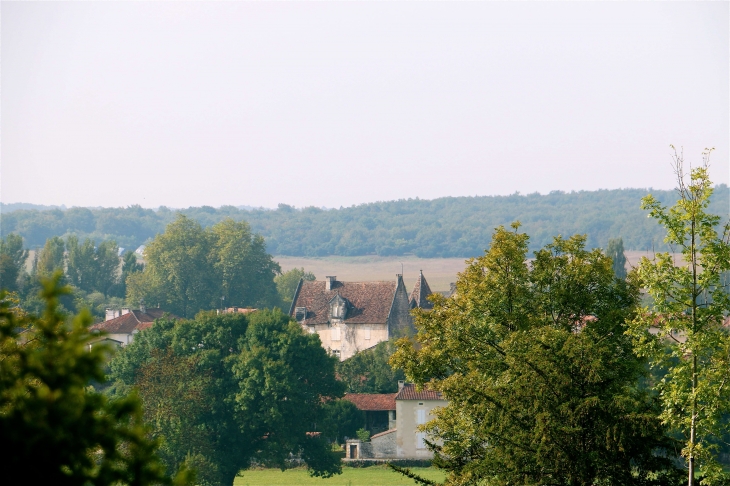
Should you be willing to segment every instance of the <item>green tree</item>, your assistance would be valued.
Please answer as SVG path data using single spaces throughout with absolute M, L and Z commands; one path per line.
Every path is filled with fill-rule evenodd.
M 18 290 L 18 279 L 23 272 L 24 266 L 28 256 L 28 250 L 23 249 L 23 241 L 21 236 L 12 233 L 0 240 L 0 289 L 14 290 Z
M 40 251 L 37 257 L 37 261 L 34 270 L 38 276 L 48 278 L 58 270 L 64 271 L 65 255 L 65 244 L 61 238 L 55 236 L 48 239 L 43 247 Z
M 87 330 L 92 321 L 86 311 L 76 317 L 70 330 L 65 322 L 65 316 L 58 311 L 58 298 L 71 290 L 60 286 L 61 273 L 57 271 L 52 280 L 44 280 L 42 297 L 47 307 L 40 318 L 11 307 L 4 294 L 0 294 L 0 435 L 3 439 L 3 462 L 11 470 L 22 475 L 23 481 L 31 484 L 96 485 L 119 484 L 167 484 L 171 483 L 155 453 L 156 443 L 147 439 L 147 430 L 143 427 L 140 402 L 133 395 L 111 402 L 88 387 L 90 381 L 104 381 L 103 367 L 109 350 L 101 346 L 88 347 L 92 337 Z
M 306 272 L 303 267 L 301 268 L 294 268 L 275 277 L 274 279 L 281 304 L 281 308 L 286 312 L 291 306 L 292 300 L 300 280 L 311 281 L 317 280 L 314 274 L 310 272 Z
M 214 262 L 214 268 L 217 273 L 217 279 L 221 284 L 221 296 L 225 297 L 226 304 L 230 306 L 245 307 L 262 307 L 273 306 L 277 301 L 276 287 L 274 283 L 274 278 L 280 271 L 280 267 L 266 251 L 266 247 L 263 239 L 260 235 L 253 235 L 247 222 L 235 222 L 231 219 L 227 219 L 213 226 L 211 230 L 213 240 Z
M 0 253 L 10 256 L 15 266 L 19 268 L 23 268 L 27 259 L 29 252 L 23 246 L 23 240 L 21 236 L 16 234 L 11 233 L 1 240 L 0 241 Z
M 185 317 L 192 317 L 201 309 L 215 308 L 216 283 L 212 270 L 213 261 L 211 257 L 212 242 L 209 234 L 204 231 L 200 224 L 180 214 L 177 219 L 168 225 L 164 233 L 156 237 L 145 249 L 145 269 L 142 273 L 130 276 L 127 280 L 128 299 L 135 304 L 143 299 L 147 302 L 158 302 L 172 313 Z
M 720 275 L 730 269 L 730 225 L 726 224 L 718 235 L 720 217 L 706 212 L 713 189 L 708 172 L 710 150 L 703 152 L 703 165 L 690 170 L 689 178 L 684 171 L 683 156 L 675 151 L 673 159 L 678 185 L 679 201 L 669 209 L 650 195 L 642 199 L 642 207 L 666 229 L 666 244 L 681 251 L 683 261 L 675 261 L 670 253 L 658 253 L 653 260 L 642 258 L 636 276 L 653 300 L 654 309 L 644 308 L 632 324 L 631 331 L 638 354 L 651 358 L 653 366 L 665 374 L 656 384 L 663 407 L 661 418 L 684 442 L 682 453 L 688 464 L 688 485 L 693 486 L 699 473 L 704 477 L 703 484 L 718 484 L 728 480 L 728 474 L 723 472 L 715 457 L 719 439 L 729 432 L 730 394 L 730 335 L 722 323 L 730 311 L 730 298 L 724 288 Z
M 623 238 L 618 238 L 616 239 L 609 239 L 606 251 L 606 255 L 612 259 L 613 265 L 613 270 L 616 278 L 625 279 L 627 275 L 625 266 L 626 264 L 626 259 L 624 251 Z
M 113 288 L 119 281 L 118 271 L 120 260 L 118 256 L 118 245 L 113 241 L 104 241 L 97 246 L 95 241 L 87 239 L 80 245 L 77 236 L 71 235 L 66 242 L 67 254 L 67 275 L 70 283 L 78 288 L 87 292 L 99 291 L 106 296 L 110 294 Z
M 337 363 L 336 368 L 338 377 L 345 384 L 347 393 L 395 393 L 398 389 L 398 381 L 406 379 L 402 369 L 394 369 L 389 364 L 389 360 L 396 348 L 392 341 L 384 341 L 369 349 L 361 351 L 348 359 Z
M 117 392 L 124 393 L 137 386 L 146 408 L 145 412 L 156 436 L 163 440 L 163 457 L 173 469 L 187 456 L 193 465 L 203 465 L 200 479 L 207 484 L 231 484 L 239 471 L 248 468 L 252 460 L 271 466 L 285 467 L 290 453 L 301 454 L 313 475 L 329 476 L 340 471 L 339 461 L 325 439 L 311 436 L 322 413 L 323 403 L 342 394 L 342 386 L 334 377 L 334 359 L 326 354 L 317 336 L 304 333 L 298 324 L 279 311 L 259 311 L 251 315 L 200 313 L 194 320 L 178 321 L 158 320 L 153 327 L 138 334 L 133 343 L 115 356 L 110 365 Z
M 644 369 L 642 361 L 633 355 L 630 339 L 624 335 L 625 320 L 633 314 L 639 292 L 632 283 L 615 279 L 611 260 L 598 250 L 585 251 L 585 237 L 559 238 L 535 254 L 535 259 L 527 264 L 528 236 L 517 231 L 519 224 L 513 224 L 514 232 L 498 227 L 489 248 L 481 258 L 471 259 L 456 283 L 456 294 L 451 298 L 435 296 L 432 311 L 415 310 L 417 348 L 409 339 L 401 339 L 391 363 L 404 369 L 410 380 L 443 392 L 449 402 L 425 428 L 443 444 L 429 444 L 436 454 L 436 464 L 449 471 L 448 484 L 523 484 L 591 485 L 600 484 L 667 484 L 674 471 L 671 461 L 660 456 L 669 444 L 659 419 L 655 400 L 636 385 Z
M 223 296 L 227 305 L 264 307 L 273 306 L 278 302 L 274 278 L 280 271 L 279 267 L 266 252 L 263 239 L 258 235 L 252 234 L 246 222 L 237 223 L 231 220 L 226 220 L 206 230 L 198 223 L 180 214 L 176 220 L 168 225 L 164 233 L 156 237 L 145 249 L 145 267 L 142 272 L 129 274 L 126 279 L 128 301 L 135 303 L 142 299 L 149 303 L 158 302 L 174 313 L 186 317 L 193 317 L 198 311 L 218 308 Z
M 95 264 L 95 243 L 88 238 L 80 245 L 77 237 L 73 235 L 68 238 L 66 243 L 68 264 L 66 273 L 70 283 L 76 287 L 85 291 L 90 292 L 96 290 L 96 281 L 98 270 Z
M 131 251 L 128 251 L 123 254 L 122 261 L 122 272 L 120 280 L 120 285 L 118 295 L 122 296 L 126 295 L 126 285 L 127 279 L 130 275 L 144 271 L 143 270 L 143 265 L 138 262 L 135 252 Z
M 347 400 L 339 399 L 341 400 L 332 400 L 324 403 L 321 409 L 321 417 L 317 420 L 316 430 L 331 442 L 344 443 L 346 437 L 355 437 L 358 429 L 365 423 L 365 416 L 364 412 L 360 410 L 351 402 Z

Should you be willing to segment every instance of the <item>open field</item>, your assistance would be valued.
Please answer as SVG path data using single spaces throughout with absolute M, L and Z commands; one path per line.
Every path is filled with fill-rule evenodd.
M 283 271 L 302 267 L 307 271 L 314 273 L 318 280 L 323 280 L 325 276 L 334 276 L 343 281 L 360 281 L 395 280 L 395 275 L 401 273 L 401 262 L 404 281 L 409 292 L 413 287 L 421 269 L 433 292 L 448 291 L 451 283 L 456 281 L 457 273 L 463 270 L 465 266 L 465 260 L 461 258 L 440 258 L 426 259 L 413 256 L 390 257 L 371 256 L 345 257 L 335 256 L 312 258 L 303 257 L 275 256 L 274 260 L 280 263 Z
M 274 486 L 303 485 L 342 486 L 413 486 L 416 482 L 383 466 L 372 466 L 365 468 L 359 468 L 343 467 L 343 473 L 328 479 L 310 477 L 305 468 L 299 468 L 282 471 L 275 469 L 246 470 L 242 476 L 237 477 L 234 483 L 235 486 Z M 415 468 L 408 468 L 424 478 L 439 481 L 443 481 L 445 477 L 444 473 L 434 468 Z
M 401 272 L 401 262 L 403 266 L 404 281 L 408 290 L 412 289 L 420 270 L 422 270 L 431 288 L 434 292 L 449 290 L 451 282 L 456 282 L 457 274 L 465 268 L 465 258 L 420 258 L 413 256 L 391 257 L 374 256 L 343 257 L 339 256 L 317 257 L 305 257 L 275 256 L 274 260 L 278 261 L 284 271 L 302 267 L 307 271 L 314 273 L 318 280 L 323 280 L 325 276 L 332 275 L 343 281 L 361 281 L 394 280 L 396 274 Z M 646 256 L 651 257 L 653 253 L 644 251 L 626 251 L 627 263 L 627 270 L 638 264 L 641 257 Z M 675 253 L 675 259 L 682 256 Z

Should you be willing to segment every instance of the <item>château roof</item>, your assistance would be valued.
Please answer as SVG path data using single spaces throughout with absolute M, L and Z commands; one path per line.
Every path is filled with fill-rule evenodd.
M 355 324 L 362 323 L 386 323 L 396 293 L 398 281 L 354 282 L 343 282 L 334 280 L 331 285 L 331 289 L 327 290 L 325 281 L 302 281 L 291 307 L 291 313 L 293 317 L 296 307 L 306 307 L 306 323 L 311 325 L 318 324 L 325 324 L 329 321 L 330 313 L 330 301 L 337 295 L 345 299 L 349 304 L 345 318 L 346 322 Z
M 163 317 L 165 313 L 162 309 L 156 308 L 147 308 L 144 313 L 140 310 L 131 310 L 126 314 L 120 316 L 91 326 L 91 330 L 103 331 L 112 334 L 129 334 L 136 330 L 140 331 L 151 327 L 156 319 Z M 170 317 L 176 318 L 178 317 L 168 313 Z
M 351 402 L 360 410 L 367 411 L 380 411 L 395 410 L 396 406 L 395 401 L 396 393 L 384 394 L 362 394 L 348 393 L 342 398 Z
M 432 292 L 422 272 L 421 271 L 409 299 L 411 308 L 433 309 L 433 304 L 426 299 Z
M 420 391 L 417 390 L 414 384 L 404 384 L 397 394 L 394 400 L 445 400 L 440 392 L 427 389 L 424 389 Z

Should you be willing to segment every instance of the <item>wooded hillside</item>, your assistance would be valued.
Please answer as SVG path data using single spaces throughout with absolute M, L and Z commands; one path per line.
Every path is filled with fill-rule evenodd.
M 650 192 L 665 205 L 672 205 L 676 199 L 675 191 L 634 189 L 565 192 L 556 191 L 545 195 L 536 194 L 503 196 L 451 197 L 428 200 L 413 199 L 372 203 L 344 208 L 326 210 L 313 207 L 298 209 L 281 203 L 276 210 L 258 209 L 252 210 L 226 206 L 217 209 L 207 206 L 176 210 L 163 207 L 153 210 L 134 206 L 126 208 L 89 208 L 12 210 L 14 205 L 3 205 L 0 227 L 3 236 L 13 232 L 22 235 L 28 248 L 42 246 L 48 237 L 75 234 L 82 238 L 89 237 L 98 241 L 113 239 L 123 248 L 134 249 L 159 233 L 181 212 L 208 227 L 228 217 L 249 222 L 252 230 L 265 238 L 268 252 L 275 255 L 306 256 L 344 255 L 351 256 L 371 254 L 386 255 L 414 254 L 420 257 L 468 257 L 481 255 L 495 226 L 518 220 L 522 222 L 522 229 L 531 237 L 530 248 L 534 250 L 550 242 L 554 235 L 588 234 L 587 247 L 604 247 L 610 238 L 622 237 L 626 250 L 666 249 L 661 228 L 639 208 L 641 198 Z M 727 217 L 730 198 L 728 186 L 723 184 L 716 187 L 709 212 Z

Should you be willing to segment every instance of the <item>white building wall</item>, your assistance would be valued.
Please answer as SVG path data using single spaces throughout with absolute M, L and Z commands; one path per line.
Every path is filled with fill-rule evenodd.
M 418 426 L 431 420 L 436 416 L 432 413 L 437 408 L 446 406 L 448 402 L 444 400 L 396 400 L 396 452 L 398 458 L 413 459 L 431 459 L 433 456 L 432 452 L 428 450 L 422 441 L 428 437 L 422 432 L 418 431 Z

